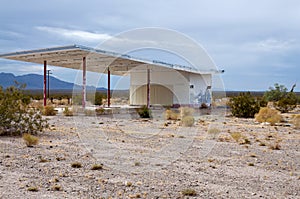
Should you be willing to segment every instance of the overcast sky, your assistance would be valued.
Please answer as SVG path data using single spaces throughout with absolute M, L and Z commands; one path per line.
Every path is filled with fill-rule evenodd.
M 0 11 L 0 53 L 73 44 L 79 44 L 93 47 L 121 32 L 137 28 L 150 27 L 157 27 L 175 30 L 190 37 L 204 47 L 219 68 L 226 70 L 222 76 L 225 88 L 229 90 L 266 90 L 270 86 L 277 82 L 285 85 L 289 88 L 297 81 L 297 91 L 300 91 L 300 1 L 294 0 L 228 0 L 224 1 L 210 0 L 205 1 L 199 0 L 186 0 L 182 1 L 170 0 L 153 0 L 149 1 L 135 0 L 46 0 L 42 1 L 34 0 L 1 0 Z M 11 72 L 18 75 L 28 73 L 42 73 L 42 66 L 28 64 L 0 59 L 0 72 Z M 64 80 L 73 81 L 76 75 L 76 71 L 52 67 L 53 75 Z M 156 53 L 150 54 L 146 57 L 156 59 Z M 88 73 L 89 77 L 97 74 Z

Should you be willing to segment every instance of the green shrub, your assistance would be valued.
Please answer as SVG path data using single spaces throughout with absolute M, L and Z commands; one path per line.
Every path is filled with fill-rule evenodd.
M 181 121 L 181 124 L 186 127 L 190 127 L 193 126 L 193 125 L 195 121 L 194 117 L 192 116 L 184 116 Z
M 275 106 L 277 110 L 281 111 L 282 113 L 286 113 L 294 109 L 297 105 L 297 97 L 295 93 L 291 92 L 290 92 L 285 95 L 284 96 L 284 97 L 279 100 L 280 101 L 275 102 Z
M 56 115 L 56 112 L 53 106 L 45 106 L 43 109 L 43 115 L 48 116 L 52 116 Z
M 245 93 L 240 93 L 240 95 L 236 97 L 231 98 L 229 104 L 229 105 L 231 108 L 232 115 L 236 117 L 249 118 L 253 118 L 256 113 L 258 113 L 258 112 L 260 108 L 260 101 L 256 100 L 249 92 Z
M 148 110 L 150 109 L 146 106 L 141 107 L 143 108 L 138 109 L 138 111 L 137 111 L 140 117 L 143 118 L 151 118 L 151 110 Z
M 257 121 L 262 123 L 263 122 L 268 122 L 272 125 L 276 124 L 274 123 L 279 123 L 281 120 L 282 119 L 281 116 L 277 110 L 266 107 L 262 107 L 259 111 L 259 113 L 255 115 L 256 122 Z
M 269 91 L 266 91 L 264 95 L 264 97 L 267 101 L 271 101 L 274 102 L 275 108 L 283 113 L 289 112 L 295 108 L 298 102 L 298 100 L 296 95 L 293 91 L 293 89 L 289 92 L 287 92 L 287 88 L 283 85 L 280 85 L 276 83 L 274 84 L 274 88 L 272 87 L 269 88 Z M 293 87 L 294 88 L 295 84 Z
M 29 102 L 28 97 L 23 94 L 21 89 L 25 86 L 21 86 L 19 87 L 9 87 L 5 90 L 0 86 L 0 135 L 4 135 L 8 134 L 13 135 L 21 135 L 24 133 L 35 134 L 42 131 L 48 127 L 47 120 L 43 119 L 40 113 L 37 109 L 29 107 Z
M 73 116 L 74 115 L 72 110 L 71 110 L 67 107 L 65 107 L 63 112 L 64 116 Z
M 28 147 L 32 147 L 33 145 L 37 145 L 39 140 L 39 138 L 33 135 L 32 135 L 25 133 L 24 133 L 22 138 L 24 138 L 22 139 L 26 142 L 25 143 Z

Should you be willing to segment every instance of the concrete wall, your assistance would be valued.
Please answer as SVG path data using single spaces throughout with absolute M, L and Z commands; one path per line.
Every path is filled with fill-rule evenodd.
M 133 70 L 130 71 L 130 105 L 139 105 L 145 102 L 147 96 L 145 92 L 147 92 L 145 85 L 147 85 L 147 67 L 150 69 L 150 84 L 155 86 L 155 91 L 150 90 L 152 94 L 155 92 L 155 98 L 163 98 L 167 93 L 169 89 L 173 95 L 173 104 L 195 104 L 195 99 L 201 92 L 201 94 L 206 91 L 208 85 L 211 86 L 211 75 L 202 75 L 190 73 L 182 71 L 178 71 L 171 69 L 160 67 L 154 66 L 146 66 L 144 65 L 140 67 L 137 67 Z M 152 101 L 158 102 L 164 100 L 153 99 L 153 96 L 150 102 Z M 164 86 L 168 89 L 163 89 Z M 160 89 L 158 85 L 161 85 Z M 143 86 L 143 89 L 139 88 Z

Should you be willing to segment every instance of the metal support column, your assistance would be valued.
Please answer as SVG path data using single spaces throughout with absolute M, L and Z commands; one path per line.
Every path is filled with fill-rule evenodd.
M 44 60 L 44 87 L 43 85 L 44 90 L 43 97 L 44 103 L 43 103 L 45 107 L 47 104 L 47 83 L 46 79 L 47 71 L 47 62 L 48 61 Z
M 147 69 L 147 108 L 150 108 L 150 69 Z
M 108 87 L 107 85 L 108 88 L 107 93 L 107 97 L 108 107 L 110 107 L 110 97 L 111 99 L 110 93 L 111 95 L 110 86 L 110 70 L 108 67 Z
M 82 89 L 82 107 L 85 108 L 86 104 L 86 57 L 83 57 L 83 68 L 82 70 L 83 74 L 82 72 L 83 76 Z

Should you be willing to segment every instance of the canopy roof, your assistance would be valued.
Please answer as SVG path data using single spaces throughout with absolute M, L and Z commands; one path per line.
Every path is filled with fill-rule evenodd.
M 140 65 L 145 64 L 152 66 L 157 66 L 161 67 L 170 68 L 177 70 L 201 74 L 209 74 L 216 73 L 220 72 L 216 70 L 204 71 L 199 71 L 192 67 L 168 63 L 155 60 L 149 60 L 136 58 L 125 54 L 121 54 L 83 46 L 79 45 L 70 45 L 68 46 L 64 46 L 33 50 L 14 52 L 12 53 L 0 54 L 0 58 L 22 61 L 41 64 L 46 60 L 48 65 L 56 66 L 75 69 L 79 69 L 82 67 L 82 63 L 83 57 L 86 57 L 86 66 L 87 71 L 104 73 L 108 72 L 107 71 L 108 66 L 112 74 L 117 75 L 124 75 L 130 70 Z

